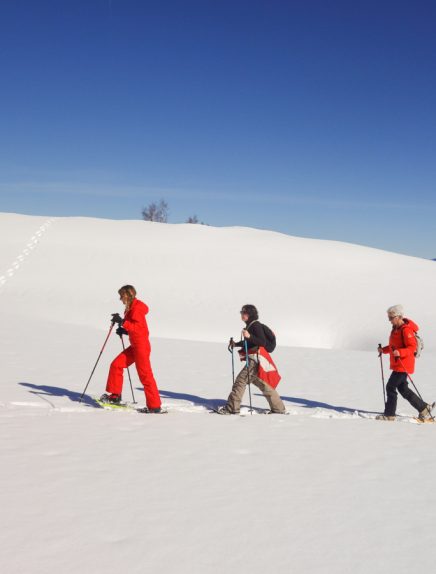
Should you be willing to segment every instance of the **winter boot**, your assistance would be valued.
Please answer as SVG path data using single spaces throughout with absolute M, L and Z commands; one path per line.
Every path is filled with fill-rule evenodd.
M 110 394 L 105 393 L 100 397 L 100 401 L 107 403 L 114 404 L 120 404 L 121 402 L 121 395 L 113 394 L 114 393 Z
M 397 420 L 395 416 L 389 416 L 382 414 L 375 416 L 376 420 L 393 421 Z
M 432 404 L 428 404 L 419 414 L 418 418 L 422 420 L 424 420 L 433 419 L 432 412 L 436 404 L 434 401 Z
M 146 407 L 138 409 L 137 408 L 137 412 L 144 414 L 165 414 L 168 412 L 159 407 L 150 409 Z

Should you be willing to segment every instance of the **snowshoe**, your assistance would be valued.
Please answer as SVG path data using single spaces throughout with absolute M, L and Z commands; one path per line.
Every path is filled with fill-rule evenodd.
M 425 409 L 419 413 L 418 418 L 420 420 L 424 422 L 424 421 L 429 420 L 434 420 L 434 416 L 433 418 L 432 412 L 436 404 L 434 401 L 432 404 L 428 404 Z
M 143 414 L 167 414 L 168 412 L 167 410 L 160 408 L 162 407 L 149 409 L 148 407 L 144 407 L 136 410 L 138 411 L 136 412 Z
M 377 420 L 390 421 L 394 421 L 396 420 L 396 416 L 389 416 L 382 414 L 375 416 L 376 421 Z
M 121 395 L 104 393 L 100 398 L 100 402 L 105 403 L 116 405 L 122 404 L 121 403 Z
M 102 398 L 92 397 L 98 405 L 104 409 L 109 410 L 131 410 L 133 407 L 129 404 L 121 402 L 121 396 L 119 402 L 115 396 L 115 400 L 109 400 L 110 396 L 108 395 L 102 395 Z
M 221 407 L 214 409 L 211 410 L 211 412 L 221 415 L 238 415 L 241 413 L 239 412 L 235 412 L 228 410 L 227 406 L 221 406 Z

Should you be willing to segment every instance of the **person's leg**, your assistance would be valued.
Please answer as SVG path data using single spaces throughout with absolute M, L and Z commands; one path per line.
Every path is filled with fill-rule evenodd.
M 422 412 L 428 405 L 414 393 L 410 388 L 408 384 L 407 377 L 406 377 L 405 381 L 398 386 L 398 390 L 402 397 L 408 401 L 418 412 Z
M 400 384 L 407 378 L 407 374 L 399 372 L 393 371 L 390 377 L 386 386 L 387 396 L 387 401 L 385 406 L 385 410 L 384 414 L 387 416 L 395 416 L 397 404 L 397 389 Z
M 250 381 L 255 385 L 256 385 L 263 394 L 267 400 L 269 404 L 272 413 L 284 414 L 287 411 L 277 391 L 256 376 Z
M 229 412 L 234 413 L 240 413 L 240 405 L 245 392 L 246 386 L 248 382 L 248 374 L 247 367 L 245 366 L 240 372 L 237 377 L 227 400 L 226 408 Z M 257 371 L 258 365 L 254 360 L 250 359 L 249 361 L 249 365 L 250 383 L 257 375 Z
M 128 347 L 115 358 L 111 363 L 106 387 L 106 391 L 111 394 L 121 395 L 123 386 L 123 370 L 129 366 L 134 362 L 133 352 L 131 347 Z
M 135 362 L 138 375 L 141 382 L 144 388 L 144 392 L 146 401 L 146 405 L 148 409 L 157 409 L 161 407 L 161 400 L 157 385 L 155 380 L 150 361 L 150 347 L 138 348 L 134 347 Z

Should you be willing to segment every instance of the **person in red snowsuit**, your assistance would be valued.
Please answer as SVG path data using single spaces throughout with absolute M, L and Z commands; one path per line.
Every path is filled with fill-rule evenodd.
M 124 285 L 118 292 L 125 307 L 124 319 L 117 314 L 113 315 L 113 321 L 118 324 L 117 335 L 128 335 L 131 344 L 113 360 L 110 367 L 106 389 L 108 395 L 103 395 L 108 401 L 115 404 L 120 402 L 123 385 L 123 373 L 124 369 L 135 363 L 139 378 L 144 388 L 147 412 L 157 413 L 161 412 L 161 400 L 150 362 L 151 345 L 149 339 L 149 332 L 145 316 L 148 314 L 149 308 L 145 303 L 136 298 L 136 289 L 130 285 Z
M 408 375 L 413 374 L 415 367 L 415 353 L 417 349 L 417 342 L 415 334 L 418 330 L 418 326 L 411 320 L 404 317 L 404 312 L 401 305 L 396 305 L 388 309 L 388 319 L 391 323 L 392 329 L 389 340 L 389 345 L 378 348 L 378 353 L 390 354 L 390 366 L 392 373 L 386 386 L 387 396 L 384 414 L 376 418 L 387 420 L 394 420 L 395 418 L 397 403 L 397 390 L 419 413 L 419 417 L 423 420 L 430 417 L 434 404 L 428 405 L 408 387 Z

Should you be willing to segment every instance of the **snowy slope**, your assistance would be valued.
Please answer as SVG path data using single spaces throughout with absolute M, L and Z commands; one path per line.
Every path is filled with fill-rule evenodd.
M 230 361 L 223 345 L 159 339 L 153 342 L 153 364 L 169 415 L 152 416 L 96 410 L 88 401 L 80 408 L 77 402 L 101 343 L 99 330 L 29 322 L 21 335 L 16 328 L 2 335 L 2 402 L 0 409 L 2 468 L 0 475 L 0 546 L 0 571 L 9 574 L 118 574 L 125 571 L 131 574 L 220 574 L 224 573 L 261 574 L 269 570 L 278 574 L 408 574 L 416 569 L 418 556 L 421 571 L 433 572 L 436 532 L 434 483 L 436 474 L 434 451 L 436 426 L 405 423 L 384 423 L 357 417 L 353 410 L 377 411 L 382 406 L 378 359 L 370 352 L 299 349 L 278 349 L 276 357 L 284 378 L 279 388 L 290 416 L 221 417 L 208 414 L 206 405 L 222 404 L 230 388 Z M 430 353 L 421 359 L 417 381 L 424 396 L 436 398 L 433 380 L 436 362 Z M 103 391 L 109 360 L 119 351 L 119 341 L 112 339 L 90 386 L 91 395 Z M 132 373 L 138 402 L 144 403 L 134 369 Z M 399 413 L 412 414 L 410 406 L 400 401 Z M 265 400 L 254 392 L 254 404 L 265 407 Z
M 13 312 L 14 316 L 49 319 L 60 323 L 105 328 L 108 315 L 118 309 L 116 291 L 122 283 L 133 283 L 151 308 L 150 323 L 154 336 L 159 337 L 218 342 L 239 334 L 238 310 L 243 303 L 253 302 L 259 306 L 264 322 L 273 325 L 281 345 L 325 348 L 369 350 L 386 334 L 385 310 L 389 305 L 401 302 L 421 327 L 428 347 L 436 349 L 436 335 L 431 327 L 436 321 L 436 309 L 433 302 L 436 285 L 436 267 L 429 261 L 343 243 L 297 238 L 271 232 L 242 228 L 218 228 L 196 225 L 170 225 L 133 221 L 124 222 L 75 218 L 59 218 L 54 220 L 0 213 L 1 242 L 0 249 L 0 266 L 1 312 Z
M 264 574 L 408 574 L 413 570 L 433 571 L 436 522 L 434 515 L 436 462 L 433 456 L 436 426 L 414 424 L 410 405 L 399 401 L 400 423 L 381 423 L 373 419 L 382 406 L 380 365 L 373 346 L 388 337 L 385 307 L 401 301 L 422 328 L 427 347 L 417 366 L 416 381 L 425 399 L 436 400 L 432 295 L 436 271 L 433 263 L 350 245 L 294 238 L 263 231 L 76 219 L 47 219 L 4 214 L 0 216 L 0 279 L 1 347 L 0 448 L 2 463 L 0 477 L 0 572 L 8 574 L 155 574 Z M 110 412 L 97 409 L 89 396 L 103 392 L 109 362 L 120 351 L 120 341 L 111 337 L 82 406 L 77 403 L 104 339 L 110 313 L 121 310 L 116 293 L 120 283 L 133 282 L 151 307 L 152 362 L 168 415 L 151 417 L 131 412 Z M 280 345 L 274 355 L 283 376 L 279 389 L 290 416 L 219 417 L 208 413 L 209 406 L 222 404 L 229 391 L 231 375 L 226 340 L 239 332 L 238 307 L 249 300 L 258 304 L 265 320 L 278 330 Z M 137 401 L 144 401 L 136 373 L 131 369 Z M 254 391 L 254 405 L 265 406 L 265 400 Z M 402 278 L 402 285 L 392 286 L 393 275 Z M 240 264 L 249 260 L 248 273 Z

